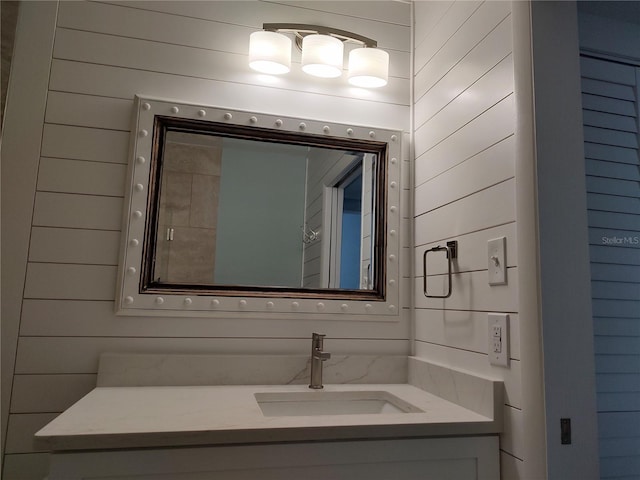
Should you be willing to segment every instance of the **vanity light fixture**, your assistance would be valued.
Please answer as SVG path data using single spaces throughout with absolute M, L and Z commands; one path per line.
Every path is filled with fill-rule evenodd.
M 367 88 L 376 88 L 386 85 L 388 80 L 388 75 L 389 55 L 386 51 L 375 48 L 356 48 L 349 53 L 349 83 L 355 86 Z
M 322 78 L 336 78 L 342 75 L 344 48 L 342 41 L 330 35 L 322 34 L 311 34 L 303 38 L 302 43 L 302 69 L 305 73 Z
M 284 33 L 294 34 L 296 46 L 302 51 L 301 64 L 304 72 L 314 76 L 325 78 L 336 78 L 341 76 L 343 68 L 344 43 L 349 42 L 355 43 L 359 46 L 350 51 L 348 65 L 348 82 L 356 87 L 375 88 L 384 86 L 388 83 L 389 54 L 385 51 L 377 48 L 377 41 L 351 32 L 327 27 L 303 24 L 273 23 L 264 23 L 262 31 L 252 33 L 250 39 L 249 63 L 251 68 L 262 73 L 275 74 L 289 73 L 291 64 L 291 40 Z
M 250 67 L 259 72 L 267 74 L 283 74 L 290 72 L 291 60 L 291 40 L 285 35 L 272 31 L 259 31 L 250 34 L 249 63 Z

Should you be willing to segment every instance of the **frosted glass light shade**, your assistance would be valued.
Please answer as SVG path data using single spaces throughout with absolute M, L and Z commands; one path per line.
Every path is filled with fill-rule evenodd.
M 356 48 L 349 53 L 348 78 L 349 83 L 355 86 L 369 88 L 381 87 L 387 84 L 388 80 L 389 59 L 389 55 L 386 51 L 375 48 Z
M 313 34 L 304 37 L 302 43 L 302 69 L 304 72 L 314 76 L 326 78 L 333 78 L 338 77 L 342 74 L 343 60 L 343 43 L 336 38 L 328 35 Z
M 283 74 L 290 72 L 291 62 L 291 39 L 284 35 L 276 32 L 266 31 L 259 31 L 250 34 L 249 60 L 249 64 L 251 68 L 262 73 L 271 74 Z

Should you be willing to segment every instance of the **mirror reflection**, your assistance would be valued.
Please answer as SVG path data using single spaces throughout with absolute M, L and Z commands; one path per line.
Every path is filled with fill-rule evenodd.
M 276 138 L 259 129 L 243 128 L 215 128 L 209 123 L 205 129 L 157 117 L 154 133 L 154 151 L 150 222 L 147 227 L 146 270 L 141 290 L 170 289 L 264 291 L 276 288 L 298 293 L 327 289 L 372 292 L 379 288 L 381 275 L 378 258 L 384 235 L 380 230 L 382 198 L 378 195 L 384 145 L 379 142 L 343 141 L 338 145 L 311 135 L 289 133 Z

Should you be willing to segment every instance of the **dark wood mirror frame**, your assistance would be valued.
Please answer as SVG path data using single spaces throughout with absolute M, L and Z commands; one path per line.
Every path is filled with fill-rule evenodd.
M 159 115 L 155 115 L 153 124 L 152 151 L 150 162 L 148 196 L 139 290 L 140 294 L 175 294 L 205 296 L 264 297 L 355 300 L 370 301 L 384 301 L 386 296 L 385 288 L 387 281 L 386 268 L 387 248 L 386 240 L 387 236 L 386 227 L 388 162 L 389 148 L 386 142 L 364 139 L 330 136 L 257 127 L 253 126 L 231 125 L 224 123 Z M 375 208 L 373 257 L 375 267 L 371 290 L 359 290 L 328 288 L 297 288 L 269 286 L 167 283 L 155 281 L 153 273 L 157 250 L 158 221 L 160 210 L 160 194 L 163 169 L 163 160 L 165 140 L 168 132 L 176 132 L 239 139 L 369 153 L 377 155 L 375 182 Z

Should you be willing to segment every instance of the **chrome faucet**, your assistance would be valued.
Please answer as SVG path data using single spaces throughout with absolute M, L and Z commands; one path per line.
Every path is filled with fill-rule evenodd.
M 331 354 L 323 351 L 323 340 L 326 335 L 314 333 L 312 335 L 311 362 L 311 376 L 309 388 L 316 389 L 323 389 L 322 378 L 322 374 L 323 362 L 327 360 L 331 357 Z

